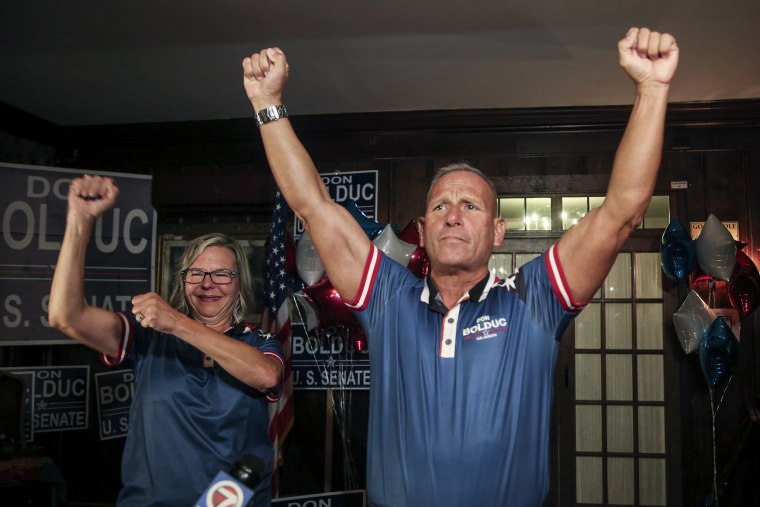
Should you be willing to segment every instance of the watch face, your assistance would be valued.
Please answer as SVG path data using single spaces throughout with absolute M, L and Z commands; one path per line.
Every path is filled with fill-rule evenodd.
M 268 108 L 267 109 L 267 116 L 269 120 L 275 120 L 279 118 L 276 108 L 272 107 Z

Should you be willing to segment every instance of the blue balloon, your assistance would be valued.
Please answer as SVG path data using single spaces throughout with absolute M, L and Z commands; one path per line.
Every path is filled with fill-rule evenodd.
M 670 278 L 682 282 L 686 281 L 691 273 L 696 269 L 697 263 L 696 249 L 693 241 L 690 235 L 679 221 L 674 218 L 665 230 L 662 236 L 661 245 L 661 263 L 664 273 Z
M 343 203 L 343 205 L 359 224 L 371 241 L 374 239 L 384 230 L 386 224 L 382 224 L 370 218 L 362 211 L 354 200 L 348 200 Z
M 713 322 L 700 343 L 699 356 L 703 373 L 711 389 L 715 387 L 725 375 L 731 372 L 736 362 L 738 354 L 738 341 L 724 318 L 718 317 Z

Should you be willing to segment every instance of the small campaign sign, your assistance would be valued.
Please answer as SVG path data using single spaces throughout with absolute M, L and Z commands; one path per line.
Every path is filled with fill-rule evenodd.
M 104 440 L 125 437 L 129 426 L 129 413 L 134 393 L 134 371 L 129 369 L 110 372 L 99 373 L 95 375 L 99 421 L 100 440 Z
M 364 507 L 366 504 L 366 492 L 363 490 L 351 490 L 310 495 L 306 495 L 280 498 L 272 500 L 272 507 Z
M 362 390 L 369 389 L 370 381 L 370 370 L 368 353 L 347 351 L 345 336 L 338 339 L 325 336 L 309 336 L 303 324 L 293 323 L 291 329 L 291 355 L 294 389 L 317 390 L 332 388 L 355 390 Z
M 10 372 L 32 372 L 34 379 L 32 393 L 32 399 L 33 407 L 31 415 L 33 433 L 37 433 L 83 429 L 87 429 L 88 421 L 89 366 L 28 367 L 6 368 Z

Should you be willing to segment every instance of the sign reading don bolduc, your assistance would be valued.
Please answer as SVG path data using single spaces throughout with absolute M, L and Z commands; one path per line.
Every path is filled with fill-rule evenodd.
M 49 292 L 65 226 L 69 183 L 85 171 L 0 163 L 0 170 L 3 176 L 0 194 L 0 345 L 30 345 L 72 343 L 70 339 L 50 327 L 47 319 Z M 156 215 L 150 201 L 151 176 L 88 172 L 114 177 L 119 189 L 119 196 L 115 207 L 97 220 L 86 256 L 85 279 L 85 299 L 88 304 L 116 311 L 128 311 L 132 296 L 153 290 Z
M 309 336 L 302 324 L 294 323 L 292 327 L 291 347 L 292 352 L 291 356 L 294 384 L 294 389 L 316 390 L 332 388 L 355 390 L 369 389 L 370 381 L 370 372 L 369 357 L 366 352 L 351 351 L 347 341 L 350 337 L 336 335 L 332 336 Z
M 355 171 L 319 174 L 333 200 L 343 206 L 353 200 L 359 209 L 369 218 L 375 218 L 377 214 L 377 204 L 378 170 L 369 170 L 367 171 Z M 304 233 L 304 227 L 299 219 L 295 218 L 293 238 L 297 239 Z

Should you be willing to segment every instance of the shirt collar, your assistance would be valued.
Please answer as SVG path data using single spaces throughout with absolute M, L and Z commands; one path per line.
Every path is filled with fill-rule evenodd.
M 421 300 L 429 305 L 431 309 L 441 313 L 447 313 L 449 309 L 445 307 L 439 296 L 439 292 L 429 273 L 425 280 L 425 287 L 422 294 Z M 467 299 L 478 302 L 490 286 L 492 275 L 489 271 L 484 277 L 464 294 L 460 299 L 460 301 Z
M 240 322 L 236 323 L 225 331 L 224 334 L 231 337 L 240 335 L 244 333 L 246 326 L 245 322 Z

